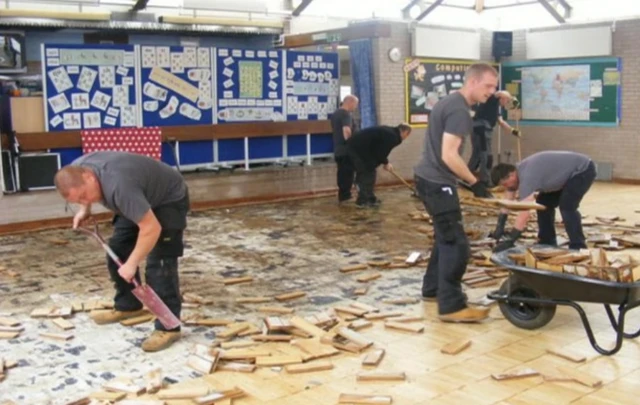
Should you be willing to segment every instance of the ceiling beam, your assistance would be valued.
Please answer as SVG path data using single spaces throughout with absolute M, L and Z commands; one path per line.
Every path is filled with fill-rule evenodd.
M 477 13 L 481 13 L 484 9 L 484 0 L 476 0 L 475 5 L 475 10 Z
M 571 16 L 572 11 L 572 7 L 568 2 L 567 0 L 557 0 L 559 4 L 563 7 L 565 11 L 564 16 L 566 18 L 570 18 Z
M 140 11 L 146 9 L 147 6 L 149 2 L 149 0 L 137 0 L 135 4 L 132 6 L 131 11 L 134 12 Z
M 412 7 L 419 4 L 423 0 L 411 0 L 404 8 L 403 6 L 402 12 L 405 13 L 409 12 Z
M 549 4 L 548 0 L 538 0 L 541 5 L 551 14 L 556 21 L 562 24 L 562 23 L 566 23 L 566 21 L 563 16 L 560 15 L 554 7 Z
M 422 12 L 416 19 L 416 21 L 419 21 L 426 17 L 429 14 L 443 2 L 443 0 L 435 0 L 434 2 L 430 4 L 428 8 L 423 11 Z
M 302 0 L 302 2 L 293 10 L 292 15 L 292 16 L 296 17 L 300 15 L 310 4 L 313 0 Z

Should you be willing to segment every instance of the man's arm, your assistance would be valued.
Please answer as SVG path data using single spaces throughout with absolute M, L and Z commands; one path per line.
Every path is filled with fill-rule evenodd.
M 341 118 L 343 136 L 346 142 L 351 136 L 352 134 L 352 117 L 348 114 L 346 114 Z
M 462 137 L 445 132 L 443 136 L 442 153 L 442 157 L 443 161 L 452 172 L 458 177 L 465 181 L 469 184 L 472 185 L 477 182 L 476 178 L 471 172 L 462 158 L 459 153 L 459 148 L 462 142 Z
M 149 210 L 137 224 L 139 228 L 139 232 L 135 247 L 128 260 L 132 265 L 138 266 L 140 262 L 146 258 L 156 244 L 160 236 L 161 230 L 161 226 L 152 210 Z
M 514 228 L 522 232 L 526 227 L 527 223 L 530 217 L 530 211 L 521 211 L 516 218 L 515 224 Z M 535 193 L 533 193 L 521 201 L 531 202 L 535 201 Z
M 501 127 L 506 131 L 510 133 L 514 129 L 501 117 L 503 116 L 498 116 L 498 122 Z

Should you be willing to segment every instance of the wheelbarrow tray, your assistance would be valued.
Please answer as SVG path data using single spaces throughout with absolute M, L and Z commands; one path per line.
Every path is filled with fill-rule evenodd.
M 597 352 L 604 355 L 613 355 L 620 350 L 624 338 L 633 339 L 640 336 L 640 329 L 633 333 L 624 332 L 626 313 L 640 305 L 640 282 L 628 283 L 594 279 L 565 273 L 536 269 L 518 265 L 508 256 L 512 254 L 522 254 L 525 248 L 519 247 L 491 255 L 491 261 L 509 270 L 509 277 L 502 285 L 499 290 L 488 294 L 489 298 L 497 301 L 505 318 L 518 327 L 526 329 L 536 329 L 545 326 L 554 317 L 557 305 L 572 307 L 578 312 L 590 343 Z M 616 335 L 614 347 L 610 349 L 602 348 L 596 340 L 586 313 L 578 302 L 603 304 L 612 327 Z M 614 315 L 611 305 L 618 305 L 618 316 Z
M 578 302 L 609 304 L 617 305 L 634 303 L 640 301 L 640 282 L 628 283 L 590 278 L 567 273 L 563 273 L 526 267 L 517 264 L 508 256 L 514 254 L 523 254 L 526 249 L 519 247 L 491 255 L 491 261 L 499 266 L 504 267 L 511 271 L 511 275 L 537 291 L 541 296 Z

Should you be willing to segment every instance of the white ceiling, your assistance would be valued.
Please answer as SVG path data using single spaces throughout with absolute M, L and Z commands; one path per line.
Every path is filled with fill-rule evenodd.
M 476 0 L 446 0 L 422 20 L 422 24 L 443 25 L 475 29 L 482 28 L 492 30 L 510 30 L 554 26 L 560 25 L 537 0 L 484 0 L 485 10 L 478 14 L 474 8 Z M 351 21 L 375 18 L 403 21 L 402 10 L 411 0 L 313 0 L 299 17 L 293 17 L 294 32 L 306 32 L 346 25 Z M 285 20 L 291 18 L 291 10 L 286 8 L 287 0 L 150 0 L 145 11 L 159 15 L 215 16 L 249 19 Z M 567 23 L 580 23 L 640 17 L 640 0 L 564 0 L 572 6 L 571 16 L 567 18 Z M 127 11 L 135 4 L 136 0 L 1 0 L 0 8 L 7 8 L 56 11 Z M 435 0 L 423 0 L 422 11 Z M 303 0 L 292 0 L 294 7 Z M 559 0 L 545 0 L 555 5 Z M 418 6 L 413 15 L 421 12 Z

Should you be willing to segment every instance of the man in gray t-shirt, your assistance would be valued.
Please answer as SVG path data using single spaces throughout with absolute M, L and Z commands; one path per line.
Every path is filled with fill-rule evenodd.
M 134 277 L 139 281 L 138 266 L 146 258 L 146 281 L 174 314 L 179 318 L 181 309 L 178 273 L 178 259 L 183 253 L 183 232 L 186 227 L 186 216 L 189 209 L 189 200 L 187 187 L 181 174 L 163 163 L 142 155 L 130 153 L 106 151 L 86 154 L 60 170 L 55 177 L 56 187 L 66 201 L 82 205 L 73 220 L 73 227 L 77 228 L 83 222 L 90 217 L 92 204 L 99 203 L 115 213 L 113 224 L 114 232 L 108 244 L 124 264 L 120 267 L 107 255 L 107 266 L 116 289 L 114 310 L 93 316 L 94 321 L 99 324 L 115 323 L 142 314 L 142 305 L 133 294 L 131 281 Z M 159 351 L 169 346 L 180 337 L 180 329 L 167 331 L 157 319 L 154 334 L 141 344 L 144 351 Z
M 492 170 L 492 181 L 507 188 L 506 198 L 513 199 L 517 198 L 524 201 L 535 201 L 545 206 L 545 210 L 539 211 L 537 216 L 539 229 L 538 238 L 540 244 L 557 246 L 555 227 L 555 208 L 559 207 L 569 239 L 569 249 L 587 248 L 581 224 L 581 216 L 578 210 L 580 202 L 596 178 L 596 166 L 589 157 L 579 153 L 563 151 L 547 151 L 534 154 L 523 160 L 516 166 L 508 164 L 499 164 Z M 529 211 L 523 211 L 517 217 L 514 229 L 494 250 L 500 251 L 512 248 L 524 229 L 530 216 Z M 493 236 L 498 240 L 503 236 L 507 218 L 506 212 L 502 212 L 499 217 L 497 226 Z
M 495 92 L 497 85 L 497 73 L 494 68 L 486 64 L 473 64 L 466 72 L 464 85 L 460 90 L 441 99 L 434 107 L 429 117 L 429 123 L 422 156 L 415 168 L 416 189 L 427 211 L 433 219 L 435 239 L 426 272 L 423 279 L 422 296 L 424 300 L 437 300 L 439 319 L 446 322 L 476 322 L 487 318 L 488 310 L 468 307 L 461 286 L 461 280 L 465 272 L 470 252 L 469 245 L 462 222 L 462 216 L 457 190 L 457 180 L 460 178 L 470 184 L 475 196 L 480 197 L 490 197 L 483 182 L 479 182 L 469 170 L 466 163 L 459 154 L 464 140 L 472 133 L 471 105 L 479 102 L 483 103 Z

